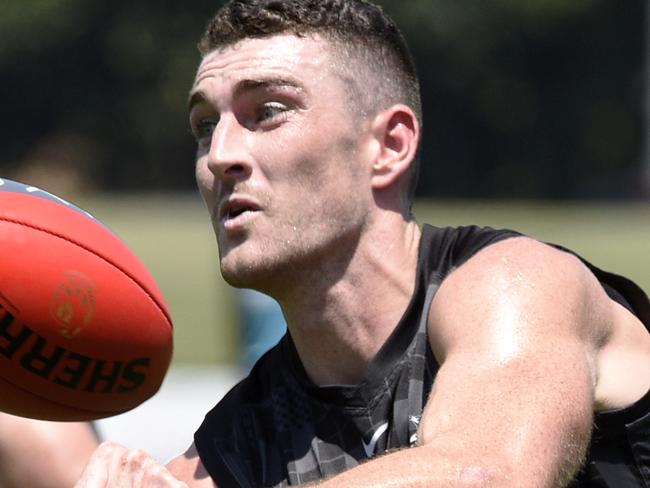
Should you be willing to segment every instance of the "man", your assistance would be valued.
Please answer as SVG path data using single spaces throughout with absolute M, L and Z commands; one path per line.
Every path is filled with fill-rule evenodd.
M 418 83 L 408 52 L 396 27 L 379 9 L 362 0 L 241 0 L 229 2 L 210 23 L 201 43 L 202 59 L 190 95 L 190 122 L 198 143 L 196 177 L 217 235 L 222 274 L 233 286 L 255 288 L 279 300 L 290 332 L 207 416 L 188 452 L 162 468 L 141 452 L 107 444 L 98 450 L 78 486 L 177 486 L 208 487 L 297 485 L 321 480 L 324 487 L 466 487 L 647 486 L 650 481 L 650 304 L 646 295 L 630 281 L 590 266 L 570 253 L 511 232 L 469 227 L 457 229 L 419 228 L 410 213 L 421 121 Z

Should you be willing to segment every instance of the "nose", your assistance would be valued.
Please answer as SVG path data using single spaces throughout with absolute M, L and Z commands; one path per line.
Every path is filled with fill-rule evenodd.
M 234 116 L 223 114 L 213 133 L 207 160 L 208 169 L 221 181 L 232 183 L 247 178 L 252 172 L 252 158 L 248 149 L 246 130 L 237 120 Z

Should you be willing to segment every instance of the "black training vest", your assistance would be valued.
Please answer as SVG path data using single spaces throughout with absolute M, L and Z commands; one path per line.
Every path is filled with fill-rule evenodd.
M 419 421 L 439 366 L 430 350 L 426 330 L 427 316 L 433 296 L 446 276 L 483 248 L 498 241 L 521 234 L 511 231 L 477 227 L 435 228 L 425 224 L 420 245 L 415 290 L 409 305 L 393 333 L 370 364 L 359 385 L 318 387 L 309 380 L 301 364 L 289 334 L 259 360 L 249 376 L 232 389 L 208 414 L 195 435 L 195 443 L 202 462 L 219 487 L 269 487 L 295 485 L 315 481 L 344 471 L 375 455 L 391 449 L 408 447 L 415 443 Z M 650 392 L 637 404 L 623 411 L 596 415 L 594 433 L 585 468 L 572 487 L 641 487 L 650 488 Z M 587 263 L 611 296 L 630 308 L 650 329 L 650 304 L 646 295 L 628 279 L 599 270 Z

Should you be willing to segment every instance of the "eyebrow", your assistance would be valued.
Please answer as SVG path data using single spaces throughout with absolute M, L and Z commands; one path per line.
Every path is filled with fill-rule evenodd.
M 268 89 L 289 87 L 298 90 L 303 90 L 304 86 L 296 80 L 289 78 L 266 77 L 255 79 L 245 79 L 237 83 L 234 91 L 233 98 L 236 98 L 246 92 L 258 90 L 264 90 Z M 205 94 L 202 90 L 191 90 L 188 97 L 188 111 L 192 110 L 193 106 L 204 102 L 207 98 Z

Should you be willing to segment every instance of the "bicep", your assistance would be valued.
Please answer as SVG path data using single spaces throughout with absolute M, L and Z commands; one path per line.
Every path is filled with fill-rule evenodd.
M 441 365 L 432 393 L 424 412 L 420 434 L 422 442 L 444 442 L 446 449 L 455 450 L 464 457 L 470 451 L 476 460 L 467 459 L 467 464 L 490 465 L 492 469 L 504 470 L 503 476 L 515 471 L 541 479 L 575 469 L 587 446 L 591 428 L 595 381 L 594 360 L 607 312 L 597 283 L 575 258 L 530 240 L 514 239 L 494 245 L 478 254 L 455 272 L 443 283 L 432 306 L 429 323 L 431 346 Z

